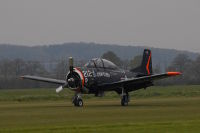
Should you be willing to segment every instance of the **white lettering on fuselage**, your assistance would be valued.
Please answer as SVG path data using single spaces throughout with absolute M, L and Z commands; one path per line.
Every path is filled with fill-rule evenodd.
M 93 74 L 94 76 L 93 72 L 92 72 L 88 70 L 89 71 L 82 71 L 85 78 L 92 77 L 94 77 Z
M 97 77 L 106 77 L 110 78 L 110 74 L 106 72 L 97 72 Z
M 82 71 L 83 74 L 85 78 L 98 77 L 106 77 L 110 78 L 110 74 L 106 72 L 100 72 L 94 73 L 96 72 L 88 70 L 86 71 Z

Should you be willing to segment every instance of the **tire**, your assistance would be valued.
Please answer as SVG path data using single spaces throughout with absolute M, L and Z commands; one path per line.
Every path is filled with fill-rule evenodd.
M 125 95 L 124 95 L 121 100 L 121 105 L 123 106 L 127 106 L 128 104 L 128 97 Z
M 81 99 L 77 99 L 76 101 L 76 105 L 74 106 L 82 107 L 83 105 L 83 100 Z

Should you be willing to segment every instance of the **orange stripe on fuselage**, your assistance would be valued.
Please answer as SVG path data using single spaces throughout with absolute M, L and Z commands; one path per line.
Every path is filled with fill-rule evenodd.
M 149 76 L 150 74 L 149 66 L 151 58 L 151 53 L 150 53 L 146 67 L 146 69 L 148 73 Z

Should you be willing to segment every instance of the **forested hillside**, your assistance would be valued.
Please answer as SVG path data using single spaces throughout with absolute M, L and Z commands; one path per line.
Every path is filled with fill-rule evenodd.
M 49 84 L 27 81 L 26 82 L 19 79 L 20 76 L 25 74 L 36 75 L 61 79 L 64 79 L 68 70 L 68 57 L 70 56 L 74 57 L 76 66 L 82 65 L 88 60 L 95 57 L 101 57 L 109 59 L 120 67 L 124 69 L 130 69 L 135 67 L 141 63 L 141 58 L 144 49 L 149 47 L 128 46 L 106 45 L 95 44 L 89 43 L 66 43 L 66 44 L 43 46 L 36 46 L 32 47 L 11 45 L 0 45 L 0 89 L 11 88 L 21 88 L 44 87 L 56 87 Z M 158 85 L 177 84 L 200 84 L 200 74 L 199 67 L 200 55 L 196 53 L 181 51 L 170 49 L 148 48 L 152 50 L 153 69 L 154 73 L 160 73 L 166 71 L 179 71 L 184 74 L 179 78 L 175 78 L 159 82 Z
M 53 61 L 62 59 L 71 56 L 79 60 L 87 60 L 91 58 L 98 57 L 99 57 L 104 53 L 108 51 L 112 51 L 119 57 L 123 60 L 127 59 L 129 60 L 133 58 L 134 56 L 142 54 L 144 48 L 148 48 L 150 47 L 132 46 L 127 46 L 111 45 L 88 43 L 64 43 L 66 44 L 62 44 L 43 46 L 33 46 L 33 47 L 14 45 L 9 45 L 1 44 L 0 47 L 0 60 L 5 59 L 14 59 L 18 58 L 26 60 L 43 61 Z M 166 65 L 172 61 L 177 54 L 184 53 L 190 57 L 191 59 L 195 59 L 197 55 L 199 54 L 190 52 L 174 50 L 173 48 L 171 49 L 149 48 L 152 50 L 153 61 L 156 65 L 159 61 L 160 64 L 164 64 Z

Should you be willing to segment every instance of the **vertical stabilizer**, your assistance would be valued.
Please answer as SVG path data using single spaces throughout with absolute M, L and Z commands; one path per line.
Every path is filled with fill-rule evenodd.
M 144 49 L 143 56 L 143 58 L 140 66 L 136 68 L 131 70 L 133 72 L 138 73 L 138 75 L 142 75 L 140 76 L 147 75 L 151 75 L 152 73 L 152 59 L 151 50 L 147 49 Z

